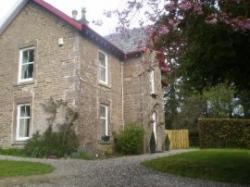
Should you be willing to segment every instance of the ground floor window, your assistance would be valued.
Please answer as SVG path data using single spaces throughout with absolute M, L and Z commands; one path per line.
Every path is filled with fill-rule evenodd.
M 25 140 L 26 140 L 30 137 L 31 119 L 31 106 L 28 104 L 17 105 L 17 124 L 16 139 L 20 141 Z
M 105 105 L 100 105 L 100 130 L 101 130 L 100 132 L 101 138 L 105 136 L 109 136 L 109 121 L 108 119 L 109 107 Z
M 157 116 L 156 112 L 153 112 L 152 117 L 153 132 L 154 134 L 155 140 L 157 143 Z

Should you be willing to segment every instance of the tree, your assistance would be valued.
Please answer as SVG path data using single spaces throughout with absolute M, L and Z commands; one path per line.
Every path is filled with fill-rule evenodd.
M 145 17 L 153 23 L 150 32 L 148 47 L 161 52 L 165 55 L 169 67 L 167 73 L 169 80 L 169 91 L 166 95 L 169 99 L 165 106 L 171 108 L 167 115 L 175 115 L 176 103 L 174 84 L 181 77 L 185 87 L 192 93 L 195 90 L 201 93 L 206 89 L 221 83 L 229 85 L 234 85 L 237 90 L 237 94 L 240 98 L 246 115 L 249 115 L 250 107 L 250 67 L 249 63 L 250 55 L 249 51 L 250 45 L 250 0 L 169 0 L 165 1 L 164 8 L 160 6 L 161 0 L 130 0 L 125 8 L 121 11 L 115 11 L 119 18 L 121 25 L 128 28 L 131 19 L 131 15 L 144 9 L 145 11 Z M 173 59 L 177 65 L 175 68 L 171 68 L 169 64 Z M 176 72 L 180 73 L 176 76 Z M 145 8 L 146 6 L 152 9 Z
M 232 117 L 233 113 L 233 111 L 236 105 L 233 101 L 236 91 L 235 90 L 233 87 L 227 86 L 223 84 L 219 84 L 214 87 L 204 90 L 203 93 L 204 101 L 205 99 L 207 103 L 206 116 L 209 117 L 217 117 L 215 118 L 222 117 Z

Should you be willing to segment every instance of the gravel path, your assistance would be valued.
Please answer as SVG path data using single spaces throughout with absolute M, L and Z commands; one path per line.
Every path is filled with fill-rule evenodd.
M 69 159 L 67 160 L 50 160 L 34 159 L 0 156 L 0 160 L 6 159 L 11 160 L 23 160 L 28 161 L 48 163 L 52 165 L 56 168 L 54 172 L 50 174 L 39 176 L 21 177 L 0 179 L 0 187 L 72 187 L 164 187 L 211 187 L 225 187 L 238 186 L 236 185 L 191 179 L 190 178 L 178 177 L 172 175 L 159 173 L 148 169 L 140 165 L 142 161 L 164 156 L 175 154 L 187 151 L 188 150 L 177 150 L 179 151 L 174 151 L 150 155 L 150 154 L 138 156 L 123 157 L 112 159 L 94 161 L 74 160 Z

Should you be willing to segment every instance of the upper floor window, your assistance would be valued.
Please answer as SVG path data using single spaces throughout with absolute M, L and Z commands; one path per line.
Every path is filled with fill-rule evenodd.
M 23 105 L 18 105 L 17 110 L 17 128 L 16 139 L 19 140 L 27 140 L 30 136 L 31 112 L 31 108 L 29 104 L 21 104 Z
M 156 71 L 152 70 L 150 72 L 150 91 L 151 95 L 155 95 L 155 72 Z
M 28 48 L 20 50 L 19 70 L 19 73 L 18 82 L 22 82 L 31 81 L 33 80 L 33 76 L 34 62 L 34 48 Z
M 108 62 L 107 58 L 108 59 L 106 54 L 100 51 L 98 53 L 99 70 L 99 82 L 104 84 L 108 84 Z

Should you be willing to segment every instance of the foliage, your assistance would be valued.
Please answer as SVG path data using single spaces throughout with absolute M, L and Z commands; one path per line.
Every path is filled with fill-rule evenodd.
M 203 97 L 197 93 L 186 98 L 185 99 L 180 110 L 181 110 L 177 115 L 173 123 L 173 128 L 176 129 L 189 129 L 190 132 L 194 132 L 197 131 L 197 122 L 199 117 L 203 116 L 203 115 L 206 110 L 206 104 Z
M 168 135 L 166 135 L 165 142 L 165 150 L 167 150 L 167 152 L 170 148 L 170 141 Z
M 234 87 L 223 84 L 218 84 L 218 85 L 205 90 L 204 90 L 202 94 L 191 92 L 190 95 L 186 95 L 183 100 L 179 108 L 180 110 L 174 119 L 172 124 L 173 128 L 178 129 L 184 128 L 189 130 L 192 134 L 198 132 L 197 126 L 198 118 L 203 117 L 217 117 L 215 118 L 222 117 L 233 117 L 233 110 L 239 106 L 239 102 L 234 102 L 234 96 L 236 93 Z
M 224 182 L 230 182 L 238 184 L 250 184 L 250 150 L 218 149 L 204 150 L 185 153 L 180 154 L 176 155 L 157 159 L 144 162 L 143 165 L 150 168 L 155 169 L 155 170 L 172 174 L 177 175 L 208 180 L 212 180 Z
M 0 177 L 11 177 L 22 176 L 37 175 L 49 173 L 53 171 L 55 169 L 51 166 L 46 164 L 31 162 L 17 161 L 1 160 L 0 163 Z
M 199 147 L 200 146 L 200 142 L 199 135 L 198 131 L 194 132 L 190 132 L 189 135 L 189 143 L 190 147 Z
M 217 86 L 204 90 L 203 94 L 205 99 L 206 100 L 208 105 L 207 108 L 208 111 L 207 112 L 208 117 L 230 117 L 232 114 L 234 106 L 233 105 L 233 101 L 232 103 L 235 94 L 236 94 L 235 90 L 231 87 L 221 84 L 217 85 Z
M 119 133 L 114 135 L 114 145 L 115 151 L 119 153 L 128 155 L 133 154 L 141 154 L 143 151 L 144 133 L 144 129 L 138 125 L 136 124 L 129 124 L 125 126 L 124 130 Z
M 0 155 L 16 156 L 21 156 L 21 157 L 25 156 L 24 150 L 22 149 L 10 148 L 12 149 L 1 149 L 0 147 Z
M 81 149 L 83 150 L 78 150 L 77 152 L 73 152 L 71 155 L 71 158 L 76 159 L 91 160 L 93 159 L 93 155 L 85 150 Z
M 250 120 L 238 119 L 200 119 L 198 123 L 199 123 L 199 127 L 200 145 L 201 148 L 215 148 L 219 147 L 226 148 L 246 148 L 250 149 Z
M 41 135 L 37 132 L 27 143 L 25 146 L 25 152 L 28 156 L 37 157 L 44 157 L 53 156 L 62 157 L 66 155 L 70 155 L 72 153 L 76 151 L 79 145 L 78 139 L 73 128 L 74 123 L 77 118 L 77 114 L 74 110 L 69 107 L 67 103 L 60 100 L 59 101 L 55 101 L 51 99 L 47 104 L 43 105 L 45 112 L 50 114 L 47 120 L 49 126 L 47 130 Z M 62 106 L 64 110 L 64 119 L 62 124 L 56 124 L 55 120 L 61 108 Z M 60 128 L 54 132 L 52 128 L 56 125 Z
M 154 132 L 152 132 L 150 139 L 150 144 L 149 142 L 150 146 L 150 151 L 151 153 L 155 153 L 156 151 L 156 144 Z

